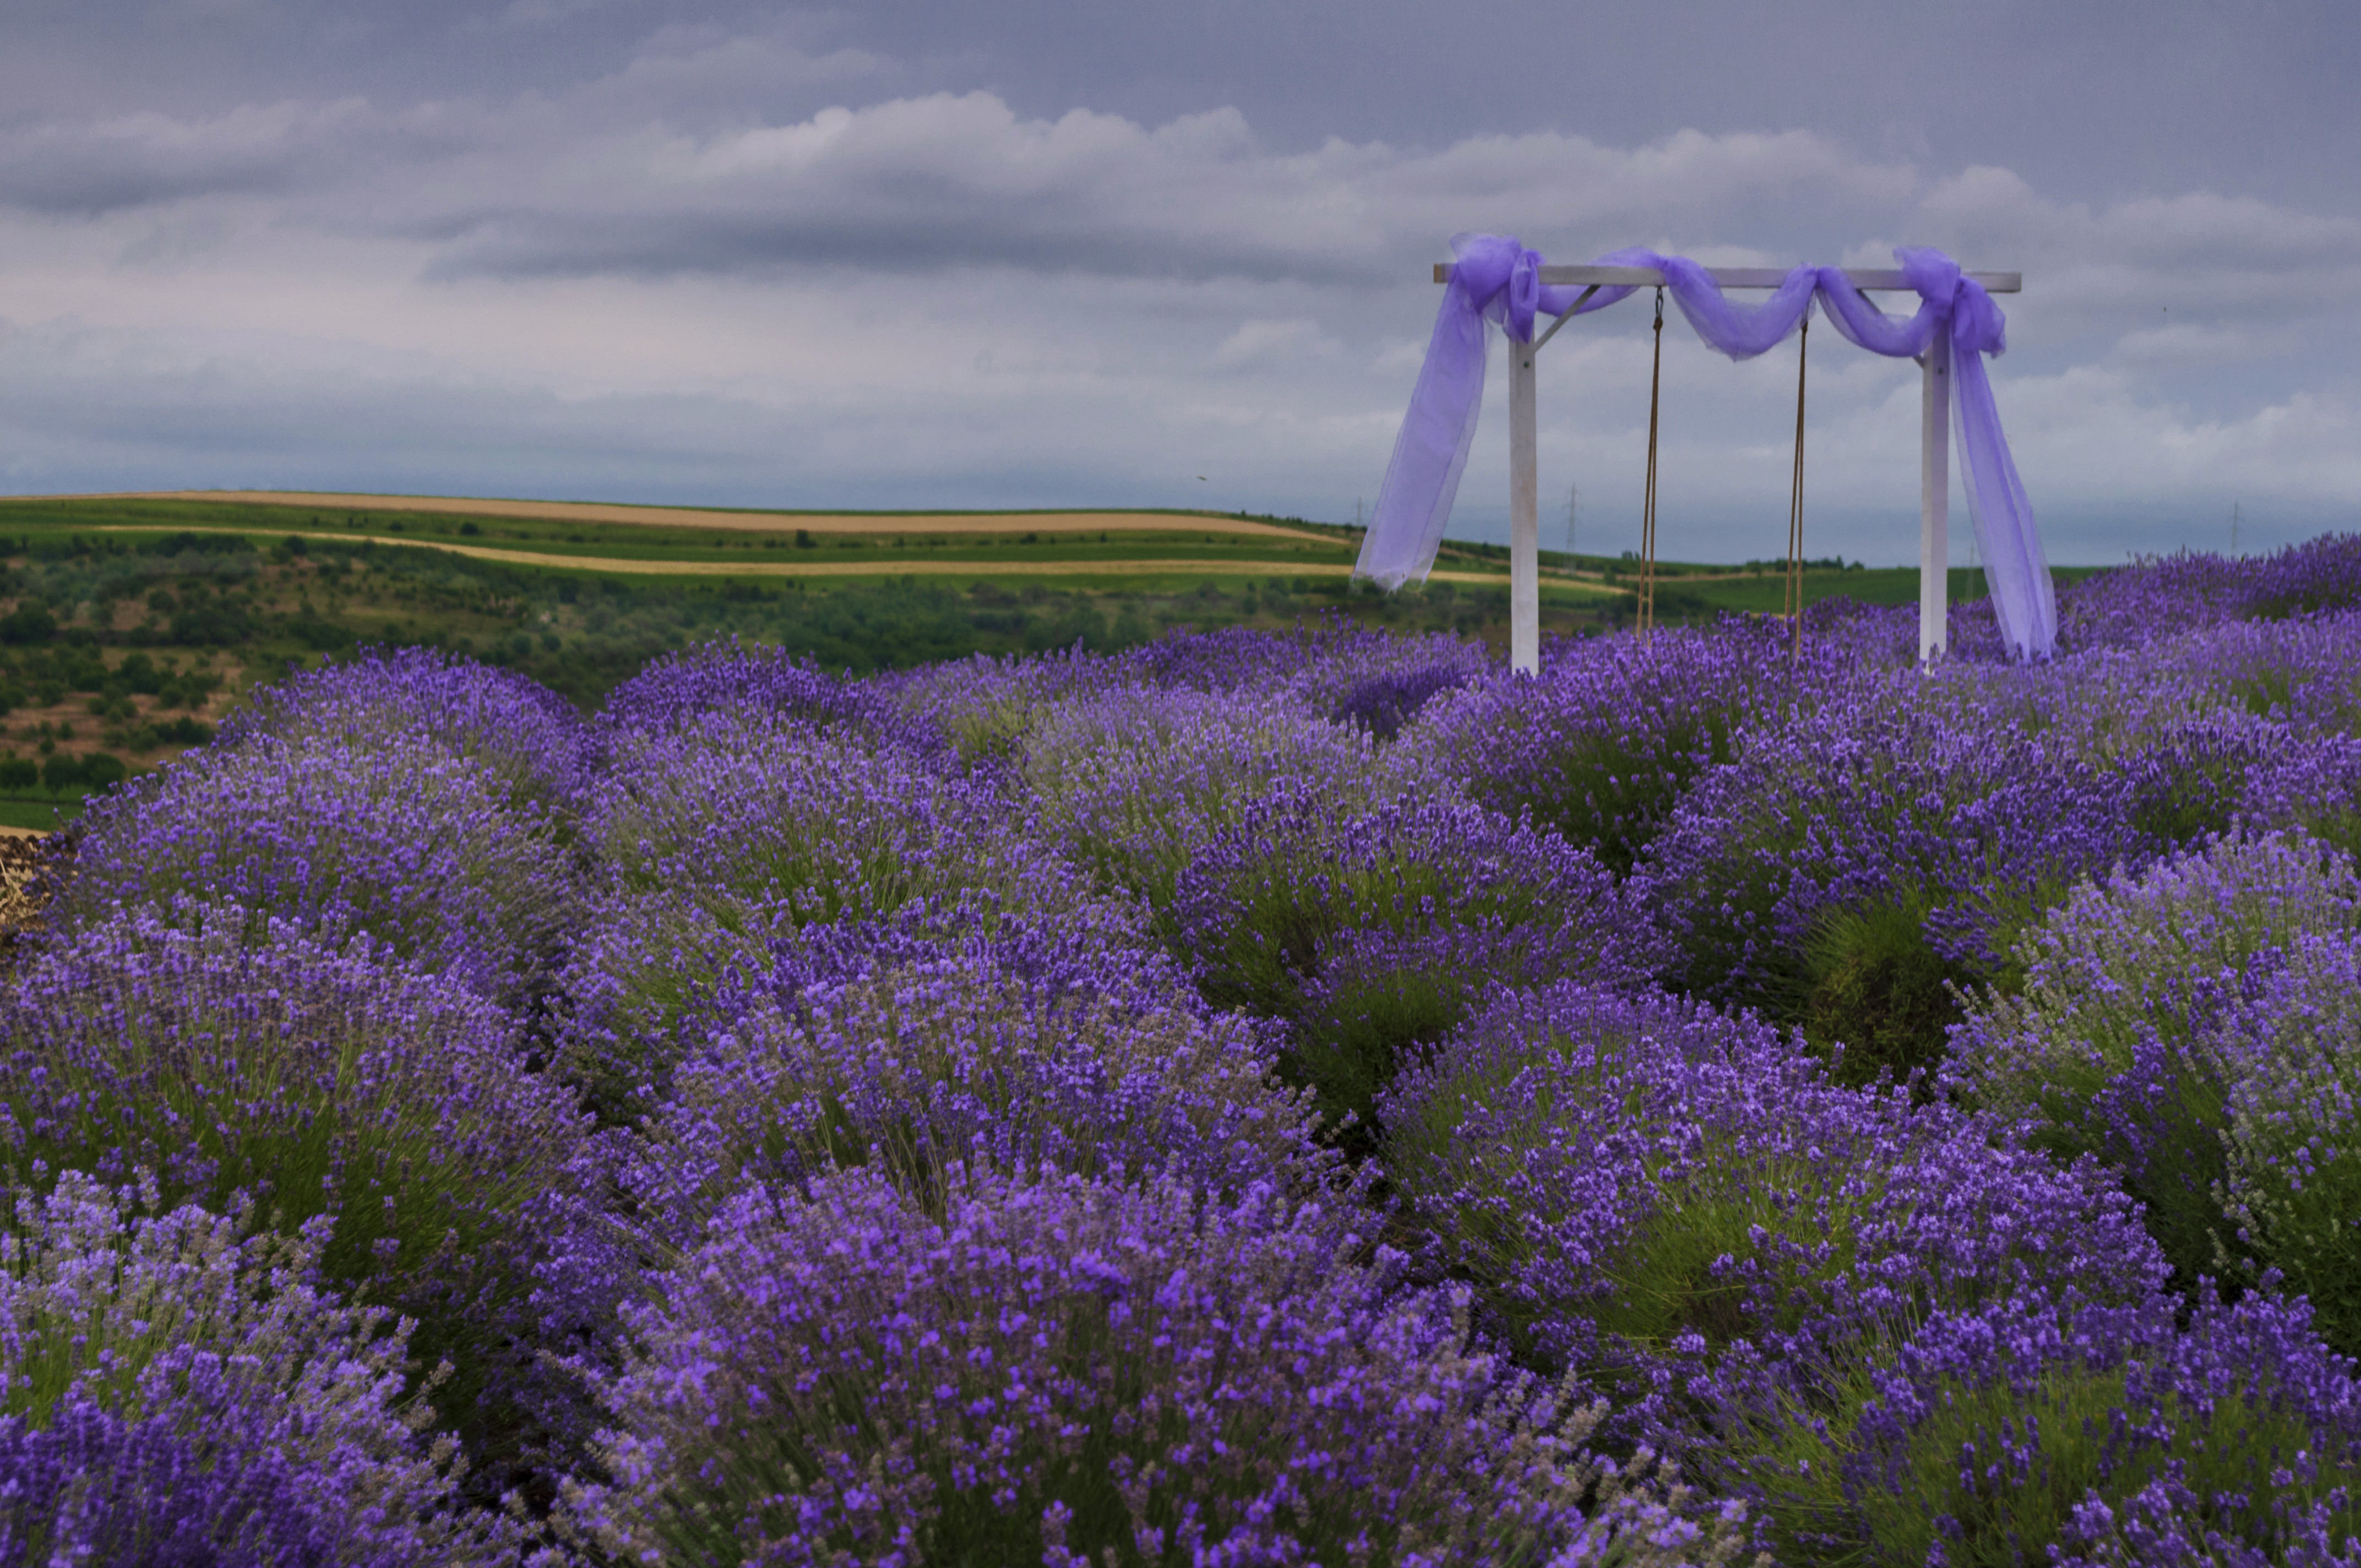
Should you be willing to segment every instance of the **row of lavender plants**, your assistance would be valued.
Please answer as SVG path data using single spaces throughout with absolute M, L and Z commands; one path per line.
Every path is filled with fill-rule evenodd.
M 847 678 L 734 643 L 661 658 L 588 717 L 522 677 L 419 650 L 384 651 L 267 688 L 214 745 L 99 802 L 51 855 L 48 910 L 0 976 L 0 1563 L 728 1564 L 2361 1563 L 2361 537 L 2339 536 L 2255 562 L 2187 556 L 2103 575 L 2062 594 L 2059 657 L 2010 664 L 1982 605 L 1954 612 L 1955 654 L 1922 672 L 1910 612 L 1817 606 L 1801 647 L 1759 621 L 1557 644 L 1526 680 L 1468 643 L 1328 626 Z

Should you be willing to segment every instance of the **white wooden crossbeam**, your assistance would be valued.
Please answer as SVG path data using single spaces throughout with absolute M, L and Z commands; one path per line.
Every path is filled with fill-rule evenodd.
M 1511 345 L 1510 387 L 1511 526 L 1511 669 L 1528 674 L 1537 673 L 1539 642 L 1538 519 L 1535 356 L 1574 313 L 1569 310 L 1532 345 Z M 1950 367 L 1949 342 L 1940 335 L 1918 361 L 1922 370 L 1922 490 L 1920 655 L 1923 663 L 1941 655 L 1948 644 L 1948 527 Z M 1587 288 L 1577 307 L 1602 287 L 1654 287 L 1664 282 L 1661 269 L 1644 267 L 1545 264 L 1538 269 L 1542 284 Z M 1708 277 L 1720 288 L 1777 288 L 1788 277 L 1787 269 L 1760 268 L 1707 269 Z M 1845 269 L 1844 277 L 1861 291 L 1910 290 L 1900 269 Z M 1962 274 L 1993 294 L 2022 291 L 2022 273 L 2015 271 L 1971 271 Z M 1433 282 L 1448 282 L 1455 264 L 1436 263 Z
M 1538 269 L 1539 282 L 1551 286 L 1651 287 L 1665 281 L 1660 270 L 1653 268 L 1570 264 L 1545 264 Z M 1785 281 L 1789 269 L 1764 268 L 1708 268 L 1708 278 L 1722 288 L 1776 288 Z M 1900 269 L 1846 269 L 1844 276 L 1861 291 L 1908 291 L 1910 287 Z M 1992 293 L 2015 293 L 2022 291 L 2022 273 L 2017 271 L 1971 271 L 1962 274 Z M 1448 282 L 1455 263 L 1436 263 L 1433 269 L 1433 282 Z

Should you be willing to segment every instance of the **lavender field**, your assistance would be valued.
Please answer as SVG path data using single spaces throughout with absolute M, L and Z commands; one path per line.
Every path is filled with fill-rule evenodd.
M 2058 660 L 2010 665 L 1983 605 L 1956 610 L 1952 659 L 1917 670 L 1916 610 L 1818 604 L 1793 656 L 1784 622 L 1558 642 L 1524 681 L 1475 643 L 1327 625 L 840 678 L 757 647 L 719 643 L 657 659 L 590 717 L 522 675 L 420 650 L 383 652 L 277 685 L 181 764 L 114 790 L 53 845 L 1 981 L 0 1564 L 2152 1564 L 2361 1563 L 2361 535 L 2248 561 L 2179 556 L 2065 589 Z

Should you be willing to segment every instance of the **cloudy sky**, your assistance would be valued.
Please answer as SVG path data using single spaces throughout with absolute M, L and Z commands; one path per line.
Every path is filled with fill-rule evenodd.
M 1376 491 L 1438 300 L 1428 271 L 1459 229 L 1513 233 L 1557 260 L 1642 243 L 1720 263 L 1885 265 L 1895 243 L 1940 245 L 1971 266 L 2024 269 L 1995 386 L 2053 560 L 2117 561 L 2129 550 L 2227 547 L 2235 504 L 2250 549 L 2361 523 L 2360 7 L 2245 0 L 1894 5 L 1847 0 L 1571 6 L 1506 0 L 873 0 L 844 10 L 678 0 L 9 0 L 0 51 L 0 491 L 255 486 L 803 507 L 1213 506 L 1346 521 Z M 1732 367 L 1667 328 L 1662 532 L 1668 554 L 1723 559 L 1776 554 L 1784 537 L 1793 351 Z M 1644 300 L 1562 333 L 1540 372 L 1544 543 L 1562 543 L 1567 489 L 1579 485 L 1582 548 L 1635 544 L 1648 373 Z M 1916 371 L 1815 336 L 1806 548 L 1887 563 L 1916 559 Z M 1453 532 L 1504 537 L 1506 461 L 1498 375 Z

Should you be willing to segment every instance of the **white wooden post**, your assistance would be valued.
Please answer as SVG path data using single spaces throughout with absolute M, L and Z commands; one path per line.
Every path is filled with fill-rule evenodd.
M 1510 666 L 1514 674 L 1537 674 L 1539 643 L 1536 400 L 1535 344 L 1509 341 L 1509 401 L 1510 467 Z
M 1922 503 L 1919 659 L 1923 664 L 1941 655 L 1948 645 L 1948 530 L 1950 369 L 1951 348 L 1949 332 L 1938 331 L 1922 358 Z

